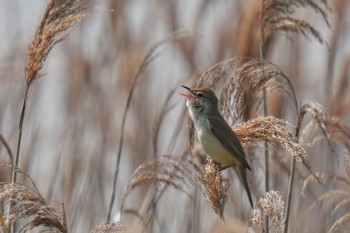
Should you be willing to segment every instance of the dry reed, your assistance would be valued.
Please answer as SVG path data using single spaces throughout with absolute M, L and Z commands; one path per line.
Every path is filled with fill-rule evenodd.
M 227 200 L 228 195 L 228 191 L 230 184 L 227 178 L 222 177 L 219 171 L 220 165 L 216 163 L 210 159 L 207 159 L 205 166 L 203 170 L 198 177 L 198 179 L 201 185 L 200 187 L 205 198 L 210 204 L 215 213 L 220 217 L 220 219 L 224 221 L 224 210 L 225 204 Z
M 68 30 L 76 25 L 86 16 L 87 4 L 90 1 L 84 0 L 71 0 L 59 1 L 49 0 L 44 13 L 38 25 L 33 39 L 29 47 L 26 59 L 25 69 L 27 86 L 29 86 L 33 81 L 39 77 L 38 74 L 42 68 L 43 64 L 52 48 L 58 43 L 62 41 L 68 34 L 67 30 Z
M 143 73 L 151 62 L 159 56 L 159 53 L 156 53 L 159 48 L 172 41 L 180 41 L 185 38 L 188 38 L 188 35 L 181 32 L 177 32 L 172 35 L 162 40 L 152 47 L 149 50 L 144 57 L 134 77 L 133 76 L 133 81 L 130 90 L 129 89 L 126 105 L 123 114 L 121 126 L 121 135 L 119 141 L 119 147 L 118 149 L 116 163 L 114 171 L 113 182 L 113 186 L 109 203 L 108 212 L 106 218 L 107 222 L 111 220 L 111 214 L 114 203 L 115 196 L 119 171 L 119 166 L 121 157 L 122 149 L 123 151 L 124 134 L 126 118 L 131 102 L 132 97 L 135 89 Z
M 345 208 L 347 212 L 337 219 L 330 228 L 328 232 L 338 232 L 340 228 L 347 224 L 350 220 L 349 216 L 350 214 L 346 207 L 347 204 L 350 203 L 349 189 L 350 187 L 350 169 L 349 160 L 347 156 L 348 152 L 346 152 L 344 158 L 344 166 L 348 177 L 345 177 L 340 175 L 324 173 L 317 173 L 316 175 L 318 179 L 324 180 L 332 184 L 337 183 L 346 185 L 346 190 L 343 185 L 342 189 L 333 188 L 319 196 L 305 211 L 306 215 L 311 213 L 311 211 L 320 206 L 327 201 L 330 202 L 334 202 L 340 198 L 340 201 L 336 205 L 332 205 L 332 207 L 327 207 L 333 210 L 328 211 L 333 215 Z M 314 182 L 315 178 L 310 176 L 304 180 L 302 193 L 305 198 L 305 192 L 306 188 L 310 186 Z
M 105 223 L 98 226 L 91 230 L 90 233 L 132 233 L 127 229 L 130 229 L 126 225 L 119 222 L 113 222 L 109 223 Z
M 293 138 L 288 128 L 292 128 L 290 124 L 283 120 L 272 117 L 259 117 L 261 118 L 256 118 L 233 128 L 239 139 L 244 146 L 247 146 L 260 141 L 266 141 L 276 143 L 283 147 L 292 155 L 294 160 L 306 163 L 306 153 L 302 146 Z M 223 214 L 229 186 L 227 178 L 222 178 L 218 170 L 217 165 L 212 161 L 210 160 L 206 162 L 204 170 L 199 177 L 199 180 L 204 187 L 202 190 L 205 197 L 211 205 L 215 213 L 218 214 L 221 219 L 224 219 Z M 273 217 L 270 221 L 274 221 Z
M 347 214 L 339 218 L 332 226 L 329 230 L 328 233 L 330 233 L 339 232 L 339 229 L 346 224 L 350 222 L 350 213 L 347 213 Z
M 5 202 L 7 207 L 6 207 L 8 211 L 5 211 L 2 215 L 2 225 L 3 231 L 7 232 L 9 230 L 12 223 L 21 219 L 30 219 L 18 230 L 21 232 L 26 232 L 30 231 L 35 228 L 43 227 L 49 230 L 57 230 L 64 233 L 67 232 L 63 219 L 57 211 L 53 207 L 48 205 L 43 197 L 36 191 L 30 189 L 20 184 L 16 183 L 0 183 L 0 201 Z
M 301 138 L 304 142 L 306 135 L 312 134 L 315 130 L 317 128 L 321 130 L 323 136 L 327 141 L 329 147 L 332 151 L 333 154 L 336 154 L 334 148 L 331 143 L 333 141 L 337 141 L 341 143 L 349 152 L 350 148 L 350 129 L 343 121 L 336 117 L 330 117 L 320 104 L 313 103 L 309 103 L 303 105 L 301 109 L 299 117 L 299 121 L 302 121 L 302 119 L 306 113 L 310 114 L 315 121 L 309 121 L 307 125 L 303 129 L 301 132 Z M 320 136 L 314 136 L 312 141 L 309 145 L 313 145 L 320 140 Z
M 220 81 L 226 84 L 220 95 L 219 102 L 219 108 L 224 117 L 235 123 L 244 120 L 248 120 L 250 116 L 249 112 L 255 104 L 257 95 L 264 88 L 266 88 L 268 92 L 276 90 L 283 90 L 290 96 L 296 108 L 296 99 L 293 87 L 289 79 L 285 76 L 283 72 L 271 63 L 252 59 L 228 59 L 230 60 L 223 61 L 206 70 L 196 82 L 195 87 L 207 86 L 210 88 L 214 88 Z
M 178 190 L 187 193 L 185 186 L 194 181 L 193 176 L 193 169 L 199 170 L 199 167 L 192 162 L 189 158 L 184 158 L 172 156 L 163 156 L 144 163 L 138 167 L 130 178 L 127 186 L 123 195 L 122 206 L 130 193 L 138 186 L 143 185 L 154 185 L 159 190 L 164 190 L 168 185 L 172 186 Z
M 263 43 L 267 43 L 271 38 L 274 32 L 279 31 L 290 31 L 295 32 L 304 36 L 308 38 L 309 35 L 311 35 L 315 38 L 321 43 L 323 43 L 323 38 L 319 31 L 315 29 L 312 25 L 305 20 L 296 18 L 295 19 L 294 14 L 297 8 L 304 8 L 307 6 L 311 7 L 314 11 L 321 15 L 326 24 L 329 25 L 327 12 L 329 8 L 326 2 L 322 0 L 322 3 L 316 3 L 312 1 L 298 0 L 290 2 L 291 1 L 277 0 L 262 0 L 262 30 Z
M 270 116 L 271 117 L 261 117 L 253 119 L 247 122 L 240 125 L 234 127 L 233 129 L 237 135 L 243 145 L 247 146 L 254 142 L 261 141 L 265 141 L 277 143 L 287 150 L 293 157 L 296 161 L 300 162 L 304 162 L 307 156 L 306 152 L 300 144 L 296 140 L 291 134 L 291 132 L 287 129 L 291 127 L 290 124 L 283 120 L 275 118 Z
M 65 50 L 64 56 L 68 56 L 66 63 L 70 63 L 71 68 L 69 72 L 74 75 L 67 77 L 65 91 L 72 94 L 66 98 L 71 102 L 65 103 L 70 110 L 61 126 L 58 120 L 56 127 L 66 131 L 62 137 L 62 145 L 52 148 L 52 155 L 58 154 L 63 156 L 53 162 L 59 164 L 51 173 L 55 177 L 51 181 L 49 191 L 52 195 L 48 195 L 50 199 L 66 197 L 65 201 L 69 210 L 68 220 L 73 223 L 71 227 L 79 232 L 81 226 L 88 228 L 101 221 L 104 216 L 86 203 L 103 203 L 108 202 L 107 193 L 110 189 L 109 182 L 105 182 L 110 175 L 106 166 L 96 165 L 96 160 L 102 160 L 109 164 L 110 160 L 106 155 L 117 150 L 119 133 L 119 116 L 119 105 L 115 103 L 116 97 L 121 97 L 111 93 L 128 93 L 128 88 L 132 84 L 134 75 L 140 65 L 137 61 L 142 60 L 141 51 L 147 51 L 151 44 L 156 44 L 159 39 L 159 34 L 157 30 L 148 30 L 149 26 L 154 26 L 153 22 L 163 22 L 168 31 L 165 33 L 171 33 L 189 25 L 193 25 L 193 39 L 187 43 L 182 43 L 174 50 L 180 59 L 175 61 L 171 60 L 171 64 L 182 64 L 175 69 L 184 71 L 181 78 L 219 61 L 224 61 L 215 65 L 211 70 L 207 70 L 195 86 L 209 86 L 218 90 L 223 87 L 222 95 L 220 99 L 221 109 L 225 118 L 229 119 L 231 125 L 235 124 L 240 120 L 252 120 L 245 123 L 236 125 L 234 129 L 238 135 L 241 131 L 240 138 L 246 147 L 258 141 L 268 140 L 274 144 L 282 144 L 286 151 L 294 157 L 305 161 L 306 154 L 298 140 L 298 135 L 292 135 L 293 128 L 286 122 L 280 122 L 275 119 L 271 120 L 262 118 L 253 119 L 257 114 L 257 107 L 261 102 L 261 92 L 266 86 L 268 91 L 281 90 L 292 96 L 292 101 L 296 106 L 296 99 L 289 85 L 293 82 L 299 95 L 303 96 L 302 90 L 308 92 L 305 98 L 317 98 L 322 98 L 321 102 L 325 109 L 320 105 L 309 104 L 302 107 L 296 132 L 301 131 L 302 140 L 306 142 L 306 137 L 321 130 L 322 134 L 313 138 L 308 149 L 309 155 L 308 160 L 312 161 L 309 168 L 316 171 L 303 182 L 302 194 L 304 198 L 295 198 L 292 205 L 295 210 L 290 216 L 291 225 L 289 230 L 292 232 L 297 231 L 296 226 L 301 225 L 299 216 L 303 216 L 301 222 L 305 221 L 307 226 L 299 227 L 298 232 L 310 232 L 308 226 L 317 226 L 321 229 L 331 232 L 340 232 L 345 231 L 349 221 L 348 205 L 350 201 L 348 193 L 350 167 L 345 162 L 345 167 L 338 169 L 334 163 L 323 165 L 322 155 L 331 154 L 326 150 L 319 156 L 320 140 L 326 139 L 333 153 L 340 154 L 336 157 L 330 156 L 330 161 L 341 158 L 338 145 L 345 146 L 344 157 L 346 158 L 350 146 L 348 120 L 349 114 L 347 110 L 349 105 L 348 82 L 349 61 L 345 52 L 339 50 L 346 46 L 347 36 L 342 30 L 346 31 L 346 11 L 349 5 L 346 0 L 328 1 L 332 6 L 336 6 L 337 10 L 332 13 L 334 17 L 340 20 L 331 21 L 333 27 L 329 31 L 332 41 L 327 61 L 328 72 L 322 72 L 311 89 L 308 85 L 307 78 L 301 78 L 306 74 L 314 77 L 314 73 L 307 73 L 305 66 L 305 60 L 313 60 L 308 45 L 299 43 L 298 36 L 294 37 L 290 49 L 302 50 L 301 57 L 294 59 L 295 66 L 289 65 L 286 70 L 291 69 L 296 70 L 295 75 L 289 76 L 292 80 L 288 81 L 285 75 L 270 63 L 245 59 L 225 60 L 229 57 L 242 56 L 242 54 L 257 57 L 257 30 L 262 29 L 263 47 L 271 52 L 278 49 L 286 44 L 270 43 L 276 41 L 278 31 L 289 32 L 297 32 L 294 34 L 315 38 L 323 43 L 326 37 L 316 29 L 319 25 L 311 25 L 307 20 L 310 8 L 320 15 L 328 25 L 328 8 L 327 1 L 322 0 L 318 1 L 300 0 L 293 1 L 275 0 L 254 1 L 254 7 L 247 7 L 246 1 L 237 1 L 229 4 L 234 4 L 235 14 L 220 17 L 220 22 L 215 25 L 215 30 L 210 31 L 209 35 L 216 34 L 214 43 L 208 40 L 208 48 L 213 48 L 213 52 L 201 46 L 202 37 L 207 39 L 207 34 L 202 31 L 203 27 L 211 28 L 206 17 L 214 11 L 210 10 L 222 6 L 220 2 L 210 1 L 204 1 L 198 4 L 193 15 L 194 23 L 190 24 L 182 17 L 184 14 L 181 3 L 175 1 L 170 3 L 152 4 L 146 7 L 145 18 L 152 19 L 152 24 L 145 20 L 139 25 L 142 29 L 142 33 L 134 33 L 134 24 L 129 24 L 130 11 L 132 3 L 111 0 L 104 3 L 108 9 L 113 9 L 113 13 L 107 15 L 108 20 L 102 18 L 103 31 L 100 42 L 103 48 L 91 57 L 85 57 L 86 48 L 79 50 L 75 44 L 69 46 L 69 51 Z M 75 2 L 82 7 L 83 11 L 66 11 L 58 16 L 58 11 L 50 14 L 44 14 L 28 51 L 25 69 L 27 86 L 29 86 L 43 74 L 42 69 L 45 60 L 53 46 L 65 38 L 70 29 L 80 21 L 78 14 L 86 15 L 85 1 L 60 0 L 56 1 L 48 1 L 47 11 L 56 7 Z M 0 72 L 2 85 L 0 113 L 0 122 L 1 138 L 3 155 L 14 154 L 14 160 L 18 160 L 19 150 L 21 142 L 19 138 L 17 151 L 13 147 L 13 132 L 6 132 L 8 125 L 13 125 L 12 121 L 7 120 L 6 115 L 15 116 L 15 112 L 11 110 L 17 106 L 13 101 L 6 103 L 3 96 L 11 96 L 7 99 L 16 99 L 15 94 L 6 90 L 8 84 L 7 79 L 2 77 L 8 76 L 10 80 L 19 75 L 15 72 L 4 71 L 1 65 L 2 72 Z M 177 172 L 173 178 L 170 174 L 174 171 L 167 171 L 169 176 L 159 177 L 165 174 L 157 174 L 144 170 L 140 173 L 139 182 L 132 188 L 133 192 L 138 186 L 145 185 L 155 186 L 163 190 L 173 183 L 185 191 L 192 188 L 193 176 L 200 174 L 205 175 L 206 169 L 196 168 L 182 174 L 179 170 L 180 165 L 176 163 L 172 166 Z M 151 132 L 145 131 L 143 135 L 154 136 L 152 141 L 155 154 L 162 153 L 164 147 L 170 148 L 169 153 L 178 155 L 180 147 L 187 151 L 187 145 L 180 145 L 182 129 L 182 118 L 179 119 L 178 124 L 174 124 L 174 131 L 170 145 L 164 145 L 164 139 L 158 135 L 161 124 L 166 121 L 163 117 L 165 113 L 163 111 L 155 117 L 154 111 L 150 110 L 149 106 L 144 106 L 145 100 L 133 103 L 135 108 L 144 107 L 150 119 L 156 118 L 156 130 Z M 178 215 L 174 214 L 173 218 L 185 225 L 197 225 L 198 232 L 207 230 L 211 222 L 205 222 L 208 213 L 202 209 L 196 210 L 196 216 L 192 217 L 187 210 Z M 22 150 L 24 155 L 28 154 L 28 160 L 21 161 L 21 167 L 32 173 L 31 169 L 38 170 L 42 164 L 38 164 L 33 158 L 33 148 L 40 150 L 41 146 L 46 147 L 41 139 L 47 135 L 41 134 L 38 140 L 31 139 L 27 150 Z M 162 225 L 160 232 L 178 232 L 185 228 L 173 228 L 166 226 L 170 221 L 160 214 L 168 207 L 158 205 L 157 209 L 150 209 L 148 214 L 155 218 L 156 223 Z M 213 185 L 206 191 L 204 186 L 203 191 L 210 192 L 215 196 L 224 190 L 220 185 L 220 174 L 214 173 L 208 173 L 207 179 L 214 181 Z M 146 141 L 140 146 L 131 131 L 126 128 L 123 138 L 128 146 L 142 150 L 147 143 Z M 138 127 L 144 124 L 149 124 L 148 119 L 142 116 L 143 111 L 139 110 L 134 116 L 130 110 L 128 121 Z M 285 194 L 285 175 L 278 177 L 271 177 L 271 185 Z M 118 223 L 104 223 L 91 232 L 108 232 L 122 230 L 117 227 Z M 141 81 L 140 92 L 135 91 L 134 96 L 140 95 L 140 99 L 145 99 L 143 94 L 155 91 L 150 87 L 155 83 Z M 256 209 L 253 215 L 252 221 L 262 232 L 264 210 Z M 95 147 L 89 147 L 85 150 L 80 148 L 86 148 L 85 141 L 79 139 L 88 132 L 93 132 L 96 141 L 89 144 L 99 144 Z M 128 150 L 123 150 L 128 156 L 133 167 L 145 158 L 138 153 L 132 153 Z M 169 66 L 163 66 L 158 70 L 150 69 L 148 65 L 149 72 L 143 72 L 144 78 L 154 81 L 160 70 L 166 70 Z M 220 197 L 212 198 L 211 204 L 216 204 L 217 211 L 223 219 L 224 198 Z M 296 117 L 292 114 L 293 110 L 281 97 L 285 115 L 288 119 Z M 324 183 L 329 193 L 314 189 L 312 193 L 305 190 L 312 185 L 317 188 L 320 180 Z M 27 195 L 34 195 L 39 202 L 38 192 L 22 187 L 17 187 L 17 191 Z M 315 221 L 316 214 L 308 215 L 303 215 L 306 205 L 310 204 L 310 200 L 314 205 L 310 210 L 320 210 Z M 0 226 L 5 233 L 7 227 L 8 216 L 0 212 Z M 270 166 L 271 174 L 284 174 L 288 169 L 277 166 Z M 291 62 L 291 56 L 286 52 L 278 61 L 272 60 L 278 64 Z M 88 115 L 93 111 L 97 113 L 88 121 L 81 121 L 80 114 Z M 49 210 L 42 210 L 45 214 L 32 224 L 38 226 L 40 225 L 39 220 L 44 224 L 44 219 Z M 113 80 L 117 76 L 117 85 L 109 85 L 109 81 L 107 90 L 101 83 L 107 84 L 107 80 Z M 243 21 L 236 23 L 239 16 L 243 20 L 244 7 L 251 11 Z M 27 175 L 14 166 L 3 165 L 9 170 Z M 324 68 L 316 60 L 308 67 L 317 69 Z M 273 108 L 277 101 L 270 98 L 266 103 L 268 108 Z M 273 204 L 264 205 L 269 211 L 279 213 Z M 163 167 L 173 163 L 161 161 L 152 161 Z M 315 91 L 322 84 L 325 79 L 324 86 L 326 91 L 322 93 Z M 261 16 L 262 22 L 258 22 L 259 3 L 263 3 L 261 10 Z M 297 190 L 301 182 L 290 182 L 291 186 Z M 266 198 L 266 203 L 277 202 L 277 198 Z M 305 114 L 310 114 L 314 120 L 306 122 Z M 296 178 L 304 179 L 303 174 L 299 174 L 300 170 L 296 170 Z M 150 99 L 157 104 L 162 96 L 157 94 L 157 98 Z M 50 16 L 56 16 L 62 21 L 48 20 Z M 296 18 L 299 13 L 305 14 L 305 20 Z M 243 216 L 239 209 L 235 209 L 233 214 Z M 23 217 L 24 224 L 32 219 L 32 217 Z M 78 63 L 69 58 L 77 54 Z M 15 188 L 8 184 L 4 192 Z M 163 85 L 161 91 L 168 92 L 167 86 Z M 23 122 L 25 107 L 24 102 L 21 120 Z M 31 119 L 31 126 L 36 126 L 37 121 Z M 80 164 L 88 165 L 88 169 L 80 168 Z M 140 215 L 139 211 L 135 209 L 133 216 Z M 104 103 L 104 108 L 92 107 Z M 318 152 L 318 157 L 313 158 L 309 156 Z M 12 61 L 14 53 L 9 58 L 5 63 Z M 114 182 L 117 187 L 121 187 L 121 182 Z M 225 12 L 231 12 L 230 8 L 226 7 Z M 31 113 L 35 115 L 35 109 L 31 108 Z M 263 58 L 268 59 L 270 54 L 266 54 Z M 290 195 L 296 196 L 299 194 L 290 192 Z M 65 222 L 62 217 L 58 215 L 61 222 Z M 31 209 L 22 204 L 21 208 Z M 164 18 L 158 18 L 162 14 L 166 14 Z M 42 95 L 38 92 L 36 97 L 40 98 Z M 77 74 L 84 77 L 76 79 Z M 78 123 L 79 127 L 70 129 Z M 282 51 L 288 51 L 289 45 Z M 171 126 L 166 133 L 171 133 Z M 225 216 L 226 221 L 232 216 Z M 106 207 L 99 211 L 104 213 Z M 156 168 L 154 164 L 148 168 Z M 293 177 L 294 169 L 289 177 Z M 271 232 L 275 229 L 271 224 Z M 154 13 L 159 16 L 152 18 Z M 30 136 L 30 130 L 25 134 Z M 94 156 L 91 161 L 88 156 Z M 281 215 L 275 219 L 281 220 Z M 51 3 L 53 8 L 48 9 Z M 37 202 L 32 205 L 41 205 Z M 84 112 L 88 107 L 90 111 Z M 306 126 L 301 128 L 303 122 Z M 325 171 L 318 169 L 324 167 Z M 313 200 L 315 194 L 317 201 Z M 13 21 L 10 25 L 16 25 Z M 24 98 L 27 99 L 27 91 Z M 83 198 L 87 202 L 81 202 Z M 192 199 L 188 203 L 193 204 Z M 335 204 L 330 207 L 329 203 Z M 86 107 L 80 109 L 81 105 Z M 271 159 L 270 164 L 275 161 Z M 115 69 L 118 74 L 115 76 Z M 12 66 L 14 71 L 16 66 Z M 326 114 L 326 109 L 330 114 Z M 62 186 L 62 182 L 67 183 Z M 124 210 L 125 214 L 129 210 Z M 46 29 L 46 38 L 44 31 Z M 214 56 L 205 56 L 209 54 Z M 75 71 L 84 71 L 79 73 Z M 319 221 L 324 219 L 328 221 Z M 126 174 L 128 171 L 123 170 Z M 235 17 L 233 21 L 232 15 Z
M 305 20 L 296 18 L 294 14 L 297 8 L 304 8 L 307 6 L 311 7 L 316 13 L 320 14 L 328 26 L 329 26 L 327 11 L 329 10 L 326 0 L 321 3 L 316 3 L 312 1 L 297 0 L 295 1 L 271 0 L 262 0 L 261 19 L 261 24 L 260 59 L 266 59 L 266 52 L 269 45 L 275 32 L 281 31 L 294 32 L 307 38 L 310 34 L 321 43 L 323 43 L 323 39 L 321 33 Z M 291 169 L 289 185 L 286 220 L 286 224 L 284 229 L 284 233 L 288 232 L 288 224 L 294 178 L 295 170 L 295 161 L 293 160 L 291 164 Z M 263 94 L 264 100 L 264 111 L 266 114 L 266 97 L 265 90 Z M 299 140 L 299 125 L 298 123 L 296 134 L 297 140 Z M 266 167 L 268 167 L 268 153 L 266 153 Z M 266 168 L 266 175 L 267 179 L 266 183 L 268 184 L 268 168 Z M 267 190 L 270 188 L 266 185 Z
M 263 223 L 262 219 L 263 215 L 268 216 L 269 223 L 269 229 L 275 232 L 279 232 L 283 229 L 284 225 L 285 215 L 285 205 L 283 200 L 279 193 L 273 190 L 265 193 L 263 197 L 259 198 L 257 208 L 253 209 L 250 217 L 249 222 L 251 226 L 256 226 L 261 231 L 263 231 Z
M 87 4 L 90 1 L 82 0 L 76 0 L 58 1 L 50 0 L 47 4 L 45 11 L 37 27 L 32 41 L 28 49 L 27 54 L 25 68 L 25 74 L 26 86 L 19 123 L 19 133 L 16 154 L 14 162 L 14 166 L 18 166 L 21 144 L 23 123 L 25 114 L 29 88 L 34 80 L 40 77 L 39 72 L 42 69 L 43 63 L 46 59 L 49 53 L 55 45 L 63 40 L 68 33 L 67 30 L 71 28 L 81 21 L 86 16 Z M 12 182 L 16 182 L 16 174 L 15 171 L 12 175 Z
M 260 208 L 255 208 L 251 211 L 249 219 L 250 230 L 251 232 L 255 232 L 252 228 L 254 225 L 260 232 L 264 232 L 264 227 L 263 216 Z

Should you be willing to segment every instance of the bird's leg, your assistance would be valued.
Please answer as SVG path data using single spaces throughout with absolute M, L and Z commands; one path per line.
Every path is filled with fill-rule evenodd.
M 220 172 L 232 166 L 228 165 L 222 165 L 215 161 L 213 161 L 215 166 L 215 170 L 218 172 Z
M 220 169 L 219 167 L 219 172 L 220 172 L 226 169 L 232 167 L 229 165 L 221 165 Z

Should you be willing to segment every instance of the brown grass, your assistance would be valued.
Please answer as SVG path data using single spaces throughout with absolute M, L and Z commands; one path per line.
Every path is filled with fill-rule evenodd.
M 77 0 L 59 1 L 49 0 L 43 15 L 37 27 L 32 41 L 28 49 L 27 54 L 25 68 L 26 88 L 24 94 L 22 109 L 19 122 L 19 126 L 17 147 L 14 165 L 18 167 L 20 153 L 22 134 L 23 123 L 25 115 L 27 101 L 29 88 L 34 80 L 38 78 L 38 73 L 42 68 L 43 64 L 52 48 L 58 43 L 62 41 L 68 33 L 67 30 L 74 26 L 86 16 L 87 4 L 90 1 L 84 0 Z M 16 173 L 14 172 L 11 177 L 12 182 L 16 182 Z
M 203 86 L 207 86 L 214 89 L 219 82 L 226 84 L 220 95 L 220 109 L 223 116 L 234 122 L 246 120 L 257 115 L 250 116 L 250 111 L 255 111 L 256 103 L 260 103 L 259 98 L 257 99 L 258 94 L 265 88 L 267 88 L 267 92 L 271 92 L 275 90 L 284 91 L 290 96 L 295 106 L 296 106 L 296 99 L 293 86 L 290 81 L 279 68 L 268 62 L 251 59 L 230 59 L 219 63 L 204 72 L 203 73 L 194 86 L 195 88 Z
M 1 225 L 3 231 L 8 232 L 12 223 L 21 219 L 31 219 L 23 225 L 20 230 L 24 232 L 30 231 L 35 228 L 43 227 L 49 230 L 57 230 L 61 232 L 67 232 L 63 219 L 57 211 L 52 206 L 48 205 L 43 197 L 39 193 L 24 186 L 19 184 L 9 183 L 0 183 L 0 200 L 6 204 L 6 211 L 1 214 L 2 218 Z
M 224 208 L 228 196 L 229 182 L 227 178 L 223 178 L 218 169 L 218 165 L 208 158 L 205 164 L 203 170 L 189 160 L 182 158 L 178 158 L 171 156 L 165 156 L 143 164 L 137 169 L 131 177 L 123 197 L 123 204 L 128 195 L 139 185 L 149 185 L 153 184 L 157 189 L 162 190 L 167 186 L 172 186 L 181 191 L 186 192 L 184 187 L 188 182 L 193 183 L 193 175 L 199 172 L 198 178 L 202 192 L 205 198 L 210 204 L 215 213 L 224 221 Z M 235 127 L 234 130 L 243 145 L 247 146 L 260 141 L 267 141 L 279 144 L 283 147 L 293 156 L 295 160 L 300 162 L 306 160 L 306 152 L 295 140 L 288 129 L 292 127 L 288 123 L 282 120 L 271 117 L 257 118 Z
M 186 158 L 177 157 L 173 156 L 163 156 L 161 157 L 150 161 L 145 163 L 138 167 L 130 178 L 128 185 L 123 195 L 123 204 L 130 193 L 132 191 L 139 185 L 154 185 L 159 190 L 165 189 L 169 185 L 177 189 L 186 193 L 185 185 L 193 179 L 192 175 L 192 171 L 194 168 L 198 169 L 198 167 Z
M 20 231 L 81 232 L 243 232 L 250 226 L 249 232 L 345 232 L 349 225 L 349 184 L 350 168 L 348 158 L 350 149 L 349 108 L 349 57 L 345 49 L 348 42 L 346 13 L 350 3 L 346 0 L 324 1 L 295 0 L 217 1 L 204 1 L 197 3 L 151 1 L 147 4 L 111 0 L 97 1 L 97 7 L 83 26 L 67 39 L 67 35 L 89 14 L 91 1 L 82 0 L 48 1 L 37 26 L 38 6 L 28 14 L 20 15 L 26 5 L 13 0 L 14 4 L 2 3 L 6 28 L 0 26 L 3 41 L 0 68 L 0 197 L 2 208 L 0 212 L 0 230 L 7 233 Z M 246 150 L 252 170 L 248 178 L 254 196 L 259 197 L 258 208 L 253 210 L 249 220 L 245 206 L 241 204 L 241 189 L 229 188 L 232 178 L 223 176 L 212 161 L 206 159 L 190 125 L 186 127 L 185 99 L 177 95 L 179 84 L 197 87 L 208 86 L 214 89 L 220 100 L 220 110 L 239 137 Z M 57 47 L 57 53 L 51 55 L 50 66 L 43 67 L 52 50 Z M 33 82 L 45 74 L 44 67 L 51 79 Z M 119 214 L 122 222 L 111 222 L 112 216 Z M 269 148 L 261 150 L 261 143 L 268 142 Z M 48 203 L 65 203 L 55 208 Z M 317 39 L 304 41 L 303 37 Z M 319 46 L 318 41 L 329 46 Z M 190 132 L 190 144 L 186 136 Z M 13 172 L 11 184 L 9 172 Z M 10 229 L 13 222 L 18 226 Z M 301 101 L 308 103 L 299 107 Z M 30 33 L 28 28 L 37 28 Z
M 130 233 L 132 232 L 128 231 L 128 227 L 125 225 L 119 222 L 113 222 L 111 223 L 105 223 L 98 226 L 91 230 L 90 233 L 126 233 L 130 232 Z
M 304 128 L 301 133 L 301 138 L 305 141 L 304 137 L 313 133 L 317 128 L 321 130 L 323 136 L 326 140 L 334 155 L 335 153 L 336 155 L 334 147 L 331 143 L 333 141 L 339 141 L 349 152 L 350 146 L 350 128 L 340 119 L 336 117 L 332 117 L 328 115 L 321 105 L 313 103 L 309 103 L 302 106 L 299 117 L 299 121 L 301 122 L 305 114 L 309 113 L 315 121 L 309 121 L 307 125 Z M 313 141 L 312 139 L 311 145 L 320 141 L 320 136 L 313 136 Z
M 284 226 L 285 214 L 285 204 L 281 196 L 278 192 L 272 190 L 264 194 L 264 196 L 259 199 L 258 204 L 258 208 L 260 208 L 263 213 L 269 217 L 268 219 L 269 229 L 270 229 L 275 232 L 278 232 L 282 230 Z
M 198 177 L 201 187 L 202 192 L 205 198 L 210 204 L 215 213 L 220 217 L 220 219 L 224 221 L 224 209 L 228 196 L 228 190 L 230 186 L 229 180 L 223 177 L 218 170 L 220 166 L 213 161 L 209 159 L 206 160 L 205 166 L 203 170 Z
M 259 198 L 258 204 L 256 208 L 252 210 L 250 215 L 249 222 L 252 227 L 255 226 L 260 232 L 264 232 L 263 224 L 262 220 L 263 216 L 269 216 L 268 220 L 269 228 L 272 232 L 279 232 L 283 229 L 284 225 L 285 216 L 285 204 L 281 196 L 278 192 L 272 190 L 267 193 L 265 193 L 263 197 Z
M 49 0 L 44 13 L 38 25 L 33 39 L 28 49 L 25 68 L 27 87 L 38 77 L 39 72 L 42 68 L 43 64 L 52 48 L 66 37 L 68 30 L 77 24 L 86 16 L 87 4 L 90 1 L 84 0 L 77 0 L 59 1 Z
M 311 1 L 298 0 L 291 2 L 280 0 L 262 0 L 262 31 L 263 41 L 267 41 L 270 40 L 274 32 L 279 31 L 290 31 L 295 32 L 306 37 L 311 34 L 315 38 L 321 43 L 323 42 L 323 38 L 319 31 L 315 29 L 312 25 L 305 20 L 296 18 L 293 15 L 298 7 L 304 8 L 308 6 L 321 15 L 325 22 L 329 25 L 328 18 L 328 12 L 329 8 L 326 2 L 318 3 Z
M 121 126 L 121 136 L 119 140 L 119 148 L 117 154 L 117 159 L 115 168 L 114 173 L 114 179 L 112 192 L 109 205 L 109 209 L 107 215 L 107 221 L 111 221 L 111 213 L 114 203 L 117 184 L 117 180 L 118 178 L 121 155 L 123 149 L 124 137 L 124 131 L 127 114 L 130 106 L 132 96 L 135 89 L 139 80 L 142 76 L 149 64 L 160 55 L 155 52 L 161 47 L 165 44 L 172 41 L 182 41 L 180 40 L 189 36 L 180 32 L 178 32 L 163 40 L 159 42 L 149 50 L 143 59 L 133 79 L 132 85 L 129 92 L 125 109 L 123 115 Z
M 272 117 L 260 117 L 251 120 L 241 125 L 237 126 L 233 128 L 238 137 L 243 145 L 248 145 L 258 141 L 266 141 L 270 142 L 277 143 L 287 150 L 291 154 L 295 160 L 300 162 L 305 160 L 307 155 L 305 151 L 301 145 L 297 142 L 288 129 L 292 126 L 287 122 L 283 120 Z
M 339 232 L 339 229 L 347 223 L 350 222 L 350 213 L 347 214 L 338 219 L 332 226 L 329 230 L 328 232 L 331 233 L 335 232 Z
M 308 208 L 305 213 L 310 216 L 314 210 L 318 207 L 318 208 L 322 207 L 322 204 L 329 203 L 338 203 L 335 205 L 330 205 L 326 207 L 328 212 L 332 215 L 336 214 L 344 209 L 348 210 L 346 209 L 347 205 L 350 201 L 349 193 L 350 181 L 350 175 L 348 171 L 350 170 L 349 161 L 346 154 L 345 156 L 344 163 L 345 169 L 347 172 L 347 177 L 333 174 L 322 173 L 320 174 L 316 174 L 317 178 L 318 178 L 332 184 L 337 183 L 347 185 L 344 187 L 343 185 L 341 189 L 333 188 L 325 192 L 316 199 Z M 338 232 L 345 224 L 349 222 L 349 212 L 347 212 L 337 219 L 330 228 L 328 232 Z M 303 186 L 302 193 L 305 197 L 305 192 L 306 188 L 310 187 L 314 181 L 314 177 L 308 177 L 304 182 Z

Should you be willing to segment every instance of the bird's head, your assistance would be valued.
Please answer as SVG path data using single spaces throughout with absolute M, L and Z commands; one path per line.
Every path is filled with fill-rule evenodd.
M 190 112 L 191 113 L 196 115 L 197 114 L 201 115 L 204 114 L 208 114 L 214 111 L 217 111 L 218 107 L 218 100 L 214 92 L 209 88 L 205 88 L 191 89 L 188 87 L 181 85 L 184 88 L 188 90 L 188 93 L 182 93 L 180 94 L 186 97 L 187 97 L 187 102 L 186 104 Z

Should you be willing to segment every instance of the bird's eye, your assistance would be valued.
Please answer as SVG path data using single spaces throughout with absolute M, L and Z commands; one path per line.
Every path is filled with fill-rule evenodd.
M 203 97 L 205 96 L 201 93 L 197 94 L 198 97 Z

